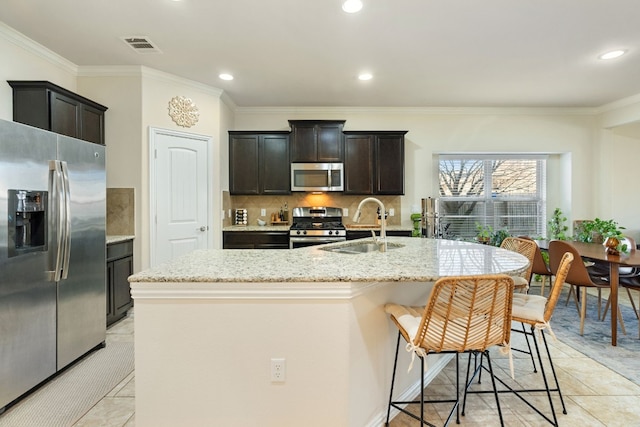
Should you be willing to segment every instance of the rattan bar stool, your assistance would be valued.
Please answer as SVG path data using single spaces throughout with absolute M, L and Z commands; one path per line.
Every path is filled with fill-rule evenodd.
M 566 408 L 545 335 L 545 328 L 554 339 L 550 324 L 551 318 L 574 258 L 572 254 L 567 252 L 562 257 L 556 272 L 555 280 L 548 297 L 536 295 L 514 294 L 512 316 L 513 322 L 520 322 L 529 326 L 531 331 L 511 330 L 515 332 L 522 333 L 532 338 L 536 351 L 545 388 L 541 389 L 515 390 L 508 386 L 498 378 L 499 382 L 504 385 L 530 407 L 554 426 L 558 425 L 552 398 L 552 392 L 557 392 L 562 403 L 563 413 L 567 413 Z M 550 418 L 528 401 L 519 393 L 546 392 L 552 416 Z M 555 384 L 555 388 L 551 388 L 544 367 L 541 353 L 536 332 L 538 332 L 543 342 Z M 523 351 L 514 348 L 513 351 Z
M 501 424 L 504 425 L 490 359 L 488 349 L 493 346 L 499 345 L 509 349 L 513 287 L 513 279 L 506 275 L 486 275 L 482 276 L 464 276 L 441 278 L 435 283 L 425 307 L 413 307 L 394 304 L 385 304 L 385 309 L 399 330 L 396 348 L 386 424 L 388 426 L 392 407 L 420 421 L 421 425 L 432 425 L 424 419 L 424 403 L 447 402 L 454 404 L 444 425 L 448 425 L 455 411 L 458 424 L 460 419 L 459 354 L 464 353 L 485 355 L 494 386 L 493 390 Z M 424 370 L 427 354 L 454 353 L 456 360 L 456 395 L 452 399 L 438 400 L 424 400 Z M 412 363 L 417 355 L 420 362 L 421 393 L 419 400 L 407 401 L 393 401 L 393 394 L 401 336 L 407 343 L 406 350 L 412 352 Z M 411 404 L 420 404 L 420 416 L 411 413 L 404 407 Z M 465 393 L 471 382 L 467 382 L 464 389 Z
M 514 280 L 514 287 L 516 292 L 520 292 L 527 293 L 530 284 L 532 273 L 534 257 L 538 248 L 537 244 L 533 240 L 510 236 L 505 238 L 500 245 L 501 248 L 513 251 L 519 253 L 524 256 L 529 260 L 529 267 L 519 276 L 511 276 Z

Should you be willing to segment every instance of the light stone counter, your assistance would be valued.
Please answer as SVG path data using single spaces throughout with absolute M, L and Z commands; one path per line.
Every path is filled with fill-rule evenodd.
M 385 253 L 345 254 L 326 251 L 323 247 L 328 248 L 353 245 L 366 239 L 355 240 L 321 246 L 315 246 L 290 250 L 205 250 L 197 251 L 162 265 L 134 275 L 129 278 L 130 282 L 259 282 L 263 283 L 304 282 L 422 282 L 434 281 L 443 276 L 501 273 L 518 274 L 527 267 L 526 259 L 517 253 L 486 245 L 458 241 L 400 237 L 388 237 L 388 242 L 400 244 L 405 247 L 389 250 Z
M 132 235 L 107 235 L 106 238 L 106 244 L 111 244 L 123 242 L 128 240 L 132 240 L 136 237 Z
M 328 252 L 317 246 L 290 250 L 221 250 L 197 251 L 130 277 L 135 306 L 136 427 L 191 426 L 234 426 L 377 427 L 384 424 L 397 335 L 397 329 L 383 310 L 386 302 L 424 306 L 435 280 L 441 276 L 489 273 L 516 273 L 526 268 L 528 262 L 521 255 L 494 247 L 464 242 L 415 238 L 391 237 L 388 242 L 406 245 L 385 253 L 343 254 Z M 410 400 L 418 393 L 420 386 L 419 366 L 407 373 L 410 357 L 401 344 L 394 394 L 401 400 Z M 451 355 L 429 355 L 424 379 L 426 385 L 445 367 Z M 270 374 L 273 359 L 281 359 L 284 366 L 284 382 L 274 382 Z M 326 246 L 343 246 L 361 242 L 355 240 Z
M 289 225 L 267 225 L 263 226 L 255 225 L 235 225 L 231 226 L 223 227 L 223 231 L 228 232 L 245 232 L 249 231 L 253 232 L 257 231 L 260 232 L 277 231 L 288 232 L 290 227 Z

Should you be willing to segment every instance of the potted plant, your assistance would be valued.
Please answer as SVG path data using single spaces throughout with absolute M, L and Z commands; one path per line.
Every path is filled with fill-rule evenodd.
M 489 225 L 483 225 L 476 221 L 476 239 L 479 243 L 488 244 L 490 241 L 493 234 L 493 228 Z
M 628 251 L 627 244 L 622 242 L 623 235 L 621 230 L 625 230 L 625 227 L 619 226 L 617 222 L 613 220 L 602 220 L 596 217 L 594 220 L 582 222 L 576 235 L 576 240 L 584 242 L 601 243 L 605 244 L 609 253 L 615 254 Z
M 505 238 L 510 236 L 510 234 L 506 228 L 502 228 L 504 229 L 497 230 L 491 237 L 491 239 L 490 244 L 494 246 L 499 247 L 502 243 L 502 242 Z
M 569 229 L 566 223 L 567 219 L 559 208 L 556 208 L 553 213 L 551 219 L 548 223 L 549 239 L 564 240 L 569 240 L 567 234 L 566 234 Z

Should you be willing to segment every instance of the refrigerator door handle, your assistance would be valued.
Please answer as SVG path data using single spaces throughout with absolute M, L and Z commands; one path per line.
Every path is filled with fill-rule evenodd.
M 70 205 L 71 201 L 69 181 L 67 162 L 63 161 L 58 161 L 61 165 L 62 177 L 62 183 L 63 205 L 62 210 L 64 210 L 64 226 L 63 249 L 63 262 L 61 279 L 67 279 L 70 259 L 71 237 L 71 207 Z
M 63 162 L 56 160 L 50 160 L 49 164 L 50 176 L 50 193 L 52 196 L 52 213 L 55 213 L 55 217 L 56 223 L 54 224 L 56 232 L 55 253 L 53 257 L 53 270 L 49 272 L 50 280 L 57 282 L 66 277 L 66 269 L 64 268 L 65 258 L 65 249 L 67 244 L 67 240 L 68 206 L 65 188 L 65 177 L 66 163 L 63 167 Z M 67 257 L 67 268 L 68 266 L 68 255 Z

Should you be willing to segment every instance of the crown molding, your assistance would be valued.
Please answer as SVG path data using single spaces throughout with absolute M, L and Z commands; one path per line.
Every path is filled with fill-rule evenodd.
M 0 37 L 6 40 L 32 54 L 47 61 L 56 66 L 74 75 L 76 75 L 78 71 L 78 66 L 70 61 L 59 55 L 42 45 L 38 43 L 0 21 Z
M 593 116 L 599 114 L 599 108 L 570 108 L 520 107 L 236 107 L 234 112 L 238 114 L 258 114 L 263 115 L 302 114 L 311 116 L 325 114 L 337 115 L 344 114 L 352 114 L 419 115 L 492 115 L 515 116 L 533 115 L 538 116 L 556 116 L 560 115 L 577 116 Z
M 604 113 L 627 107 L 636 104 L 640 104 L 640 94 L 636 94 L 607 104 L 605 104 L 600 107 L 598 107 L 599 113 Z
M 78 69 L 78 77 L 133 77 L 148 78 L 167 83 L 176 84 L 189 87 L 219 98 L 223 95 L 223 90 L 188 79 L 180 77 L 145 66 L 136 65 L 134 66 L 80 66 Z

